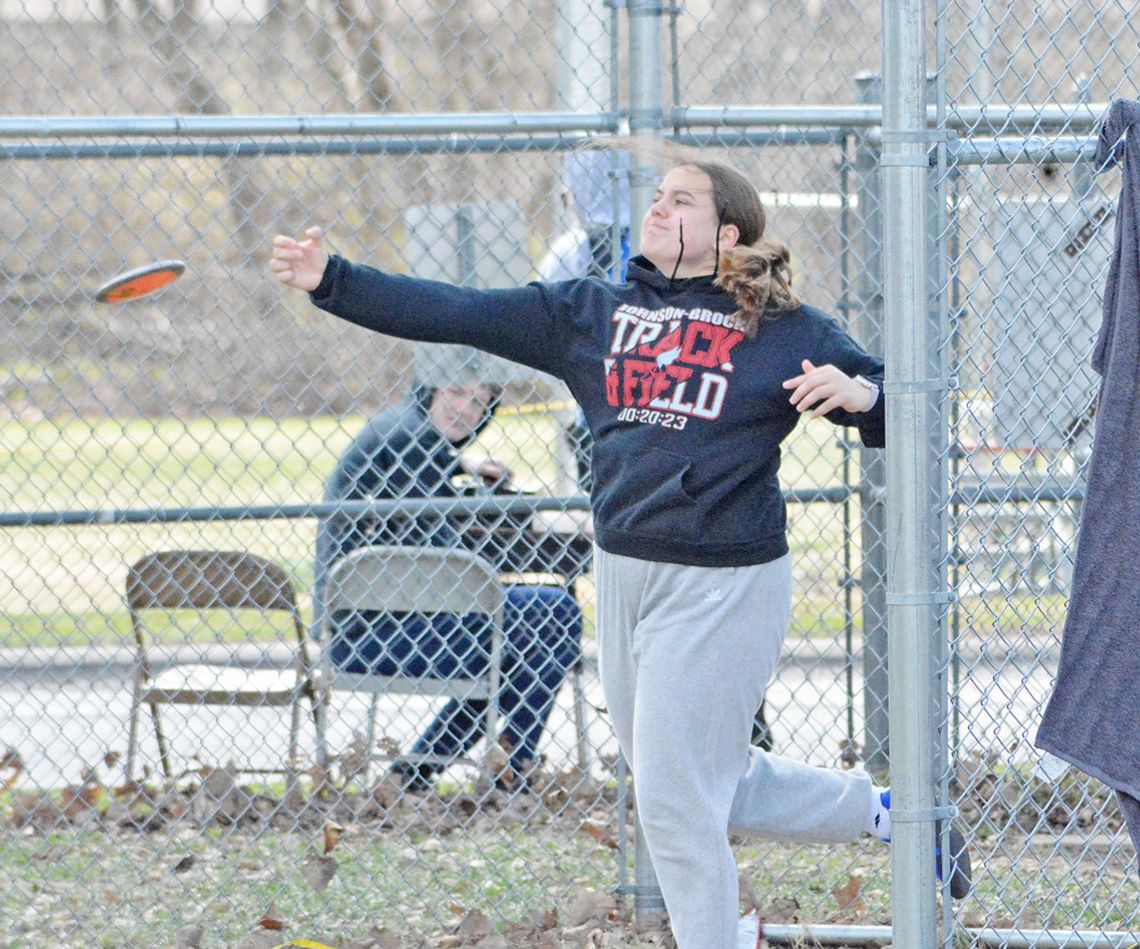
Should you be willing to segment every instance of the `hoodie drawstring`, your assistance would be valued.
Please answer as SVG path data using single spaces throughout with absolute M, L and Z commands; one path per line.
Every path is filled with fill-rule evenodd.
M 683 227 L 683 218 L 678 218 L 678 222 L 679 242 L 680 248 L 678 256 L 671 274 L 669 278 L 668 287 L 671 290 L 677 272 L 682 261 L 684 250 Z

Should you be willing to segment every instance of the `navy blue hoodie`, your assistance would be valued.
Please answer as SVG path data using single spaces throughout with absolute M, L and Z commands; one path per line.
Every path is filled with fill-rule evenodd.
M 590 277 L 502 290 L 477 290 L 383 272 L 333 256 L 311 299 L 321 309 L 369 329 L 403 338 L 432 342 L 464 343 L 562 378 L 581 407 L 594 440 L 592 504 L 596 543 L 607 552 L 646 560 L 705 566 L 741 566 L 772 561 L 787 552 L 785 507 L 777 475 L 781 443 L 800 419 L 781 382 L 801 373 L 801 360 L 835 365 L 850 375 L 861 374 L 882 385 L 883 362 L 863 351 L 833 318 L 807 305 L 762 320 L 757 339 L 748 341 L 732 322 L 736 302 L 709 277 L 670 280 L 642 257 L 630 261 L 625 285 Z M 865 445 L 884 445 L 883 398 L 867 413 L 830 412 L 827 417 L 836 424 L 857 426 Z

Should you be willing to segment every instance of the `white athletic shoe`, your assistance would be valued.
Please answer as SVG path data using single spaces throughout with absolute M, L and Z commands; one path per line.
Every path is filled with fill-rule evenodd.
M 752 912 L 740 919 L 738 924 L 737 949 L 759 949 L 761 936 L 760 918 L 756 912 Z

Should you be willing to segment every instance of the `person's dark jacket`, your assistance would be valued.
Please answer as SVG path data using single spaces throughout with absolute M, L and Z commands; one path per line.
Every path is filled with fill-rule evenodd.
M 333 256 L 311 300 L 320 308 L 362 326 L 404 338 L 435 342 L 462 342 L 562 378 L 581 407 L 594 440 L 592 503 L 596 542 L 605 551 L 647 560 L 706 566 L 738 566 L 772 561 L 787 552 L 785 506 L 777 475 L 781 443 L 800 420 L 781 382 L 802 372 L 801 360 L 835 365 L 850 375 L 862 374 L 881 385 L 884 363 L 864 352 L 833 318 L 807 305 L 762 320 L 758 339 L 747 341 L 728 317 L 737 310 L 734 300 L 708 277 L 670 280 L 642 257 L 629 262 L 627 283 L 618 285 L 590 277 L 549 284 L 534 283 L 515 289 L 479 290 L 386 273 Z M 865 445 L 884 445 L 883 398 L 866 414 L 831 411 L 829 420 L 858 428 Z
M 402 404 L 386 409 L 371 417 L 342 454 L 325 487 L 325 502 L 376 499 L 454 497 L 458 494 L 451 479 L 461 472 L 459 453 L 492 418 L 489 411 L 472 438 L 460 444 L 449 442 L 430 422 L 428 412 L 435 389 L 417 385 Z M 325 575 L 336 560 L 364 544 L 400 544 L 451 547 L 460 546 L 460 537 L 442 513 L 422 513 L 414 517 L 398 514 L 380 518 L 369 515 L 338 515 L 323 520 L 317 534 L 316 595 L 323 596 Z

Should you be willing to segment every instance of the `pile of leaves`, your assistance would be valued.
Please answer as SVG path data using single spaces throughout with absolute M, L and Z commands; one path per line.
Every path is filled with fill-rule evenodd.
M 362 936 L 347 937 L 303 931 L 289 937 L 288 932 L 297 928 L 279 916 L 273 903 L 247 936 L 234 949 L 275 949 L 291 938 L 305 944 L 325 946 L 329 949 L 496 949 L 566 949 L 570 947 L 628 949 L 635 947 L 671 949 L 675 944 L 665 925 L 638 927 L 632 922 L 628 909 L 621 907 L 614 896 L 582 887 L 562 913 L 554 909 L 540 910 L 499 930 L 483 912 L 455 903 L 449 907 L 456 920 L 443 931 L 429 935 L 411 936 L 396 934 L 379 925 Z M 200 926 L 188 926 L 179 934 L 178 949 L 198 949 L 206 935 Z
M 112 776 L 121 764 L 122 754 L 109 750 L 99 763 L 82 767 L 79 782 L 59 789 L 24 789 L 17 786 L 25 767 L 19 752 L 9 747 L 0 757 L 0 789 L 11 794 L 10 825 L 45 833 L 67 826 L 96 827 L 156 832 L 186 821 L 195 827 L 267 824 L 286 830 L 320 827 L 327 822 L 366 823 L 382 828 L 445 834 L 460 828 L 475 818 L 510 811 L 509 817 L 529 822 L 565 816 L 580 822 L 596 805 L 615 802 L 616 787 L 573 768 L 559 772 L 539 768 L 525 776 L 512 774 L 506 753 L 496 747 L 484 758 L 474 779 L 461 785 L 444 783 L 426 792 L 411 792 L 388 773 L 365 783 L 369 758 L 359 736 L 343 754 L 303 769 L 301 763 L 285 771 L 283 789 L 242 783 L 242 772 L 233 761 L 223 766 L 199 761 L 170 781 L 155 781 L 148 770 L 140 781 L 115 782 Z M 602 763 L 612 770 L 613 760 Z
M 586 837 L 598 855 L 619 849 L 612 827 L 615 814 L 613 781 L 602 785 L 577 772 L 538 771 L 516 784 L 491 761 L 481 780 L 413 795 L 386 776 L 364 787 L 359 749 L 351 750 L 325 766 L 287 775 L 284 786 L 272 790 L 243 783 L 236 766 L 199 763 L 170 782 L 143 781 L 116 784 L 109 776 L 120 769 L 121 756 L 110 752 L 94 766 L 84 767 L 78 784 L 54 791 L 24 790 L 17 787 L 24 765 L 12 749 L 0 758 L 0 783 L 10 794 L 9 824 L 20 833 L 45 839 L 66 827 L 106 834 L 116 848 L 134 849 L 129 840 L 157 842 L 161 862 L 146 873 L 154 886 L 182 893 L 182 883 L 213 879 L 221 864 L 211 848 L 184 849 L 212 829 L 239 844 L 280 830 L 274 867 L 247 871 L 276 880 L 292 877 L 301 891 L 320 894 L 332 888 L 358 885 L 339 878 L 360 856 L 358 848 L 380 838 L 415 841 L 416 859 L 433 850 L 447 850 L 449 835 L 464 831 L 489 840 L 500 827 L 522 827 L 528 839 Z M 666 928 L 635 926 L 630 903 L 584 877 L 543 898 L 523 918 L 490 917 L 458 891 L 442 913 L 451 923 L 391 928 L 393 920 L 362 926 L 301 905 L 294 894 L 283 912 L 272 897 L 282 891 L 266 887 L 264 904 L 241 907 L 249 928 L 238 940 L 207 915 L 168 934 L 180 949 L 226 944 L 247 949 L 270 949 L 295 941 L 338 949 L 466 949 L 594 947 L 666 949 L 674 944 Z M 768 920 L 799 922 L 797 903 L 761 908 Z M 858 910 L 859 881 L 854 877 L 836 897 L 849 912 Z M 116 879 L 108 878 L 105 899 L 114 907 L 133 897 L 115 892 Z M 742 910 L 756 909 L 758 900 L 742 882 Z M 238 861 L 238 868 L 250 866 L 248 857 Z

